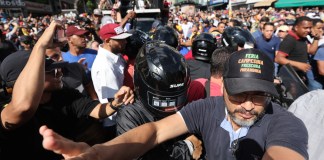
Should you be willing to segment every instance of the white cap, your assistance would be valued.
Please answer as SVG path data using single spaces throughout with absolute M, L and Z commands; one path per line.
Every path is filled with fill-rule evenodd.
M 99 9 L 94 9 L 93 14 L 96 15 L 102 15 L 102 11 Z

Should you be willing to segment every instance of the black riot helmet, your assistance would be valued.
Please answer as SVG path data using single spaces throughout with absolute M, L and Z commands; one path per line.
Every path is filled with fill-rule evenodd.
M 158 40 L 163 42 L 175 48 L 179 47 L 178 46 L 178 35 L 176 31 L 172 28 L 168 26 L 162 26 L 164 27 L 159 27 L 155 32 L 153 36 L 153 40 Z
M 212 54 L 214 50 L 215 50 L 217 46 L 216 45 L 216 40 L 212 34 L 208 33 L 201 33 L 193 40 L 192 49 L 192 53 L 194 58 L 198 60 L 204 61 L 208 61 L 209 63 Z
M 164 117 L 174 113 L 182 108 L 186 104 L 187 100 L 187 90 L 189 86 L 190 82 L 190 77 L 189 68 L 186 63 L 184 58 L 178 51 L 162 42 L 158 41 L 152 41 L 146 43 L 140 50 L 137 56 L 135 61 L 134 78 L 134 83 L 136 94 L 138 98 L 150 112 L 154 114 L 155 116 Z
M 125 49 L 125 53 L 128 57 L 130 59 L 135 59 L 137 54 L 140 49 L 145 43 L 146 42 L 152 40 L 148 37 L 150 36 L 144 32 L 140 30 L 134 29 L 130 30 L 127 32 L 133 34 L 125 40 L 127 40 L 127 43 Z
M 227 27 L 222 35 L 222 42 L 225 47 L 235 47 L 237 51 L 238 46 L 239 47 L 244 48 L 254 48 L 255 46 L 255 40 L 252 35 L 248 30 L 243 29 L 239 27 Z

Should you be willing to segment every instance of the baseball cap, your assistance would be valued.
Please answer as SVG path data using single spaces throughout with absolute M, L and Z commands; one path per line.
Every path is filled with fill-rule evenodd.
M 102 11 L 99 9 L 94 9 L 93 14 L 96 15 L 100 15 L 101 16 L 102 15 Z
M 278 29 L 278 31 L 284 31 L 285 32 L 289 30 L 289 27 L 286 25 L 281 25 Z
M 32 42 L 32 37 L 31 36 L 27 36 L 23 35 L 22 37 L 21 35 L 19 39 L 20 41 L 21 42 L 28 44 Z
M 69 26 L 66 31 L 66 36 L 69 37 L 73 35 L 83 35 L 87 33 L 88 33 L 88 31 L 79 27 L 80 26 L 73 25 L 71 26 Z
M 224 81 L 224 85 L 228 94 L 233 95 L 238 94 L 244 92 L 255 91 L 264 92 L 272 95 L 277 97 L 279 96 L 276 90 L 275 86 L 273 82 L 274 78 L 273 74 L 274 70 L 274 64 L 272 60 L 265 54 L 259 50 L 251 48 L 253 49 L 245 49 L 238 51 L 234 52 L 230 57 L 228 61 L 226 62 L 223 75 Z
M 120 25 L 112 23 L 108 24 L 107 24 L 103 26 L 102 27 L 99 32 L 99 35 L 102 40 L 109 39 L 125 39 L 132 35 L 133 34 L 125 33 L 123 29 Z
M 103 16 L 101 20 L 101 26 L 99 27 L 102 27 L 107 24 L 114 23 L 114 19 L 110 16 Z
M 6 57 L 1 64 L 0 69 L 0 73 L 3 80 L 5 82 L 5 86 L 8 87 L 13 87 L 13 86 L 19 75 L 27 63 L 28 60 L 30 56 L 30 53 L 15 52 Z M 69 63 L 67 62 L 62 61 L 60 62 L 56 62 L 51 59 L 47 58 L 45 60 L 45 69 L 46 71 L 50 71 L 56 68 L 63 68 Z

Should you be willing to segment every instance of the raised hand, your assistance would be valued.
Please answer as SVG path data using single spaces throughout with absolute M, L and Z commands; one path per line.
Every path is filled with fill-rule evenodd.
M 78 63 L 82 65 L 86 71 L 88 69 L 88 65 L 86 61 L 86 63 L 83 62 L 87 59 L 85 58 L 80 58 L 78 61 Z
M 79 143 L 75 142 L 63 137 L 55 132 L 51 129 L 50 129 L 46 126 L 41 126 L 39 130 L 40 133 L 43 137 L 43 147 L 48 150 L 52 151 L 58 154 L 63 154 L 61 155 L 65 158 L 71 158 L 79 155 L 84 152 L 91 147 L 85 143 L 81 142 Z
M 115 106 L 128 105 L 126 104 L 133 103 L 134 101 L 134 94 L 132 90 L 130 90 L 132 89 L 126 86 L 122 86 L 119 90 L 114 96 L 114 101 L 111 103 Z

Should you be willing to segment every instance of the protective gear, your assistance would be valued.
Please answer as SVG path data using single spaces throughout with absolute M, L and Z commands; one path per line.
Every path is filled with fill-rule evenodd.
M 172 28 L 168 26 L 165 26 L 158 28 L 155 32 L 153 36 L 153 40 L 158 40 L 163 42 L 175 48 L 179 47 L 178 46 L 178 35 L 176 31 Z
M 198 60 L 206 61 L 210 61 L 211 56 L 213 52 L 217 47 L 216 44 L 216 40 L 213 36 L 212 34 L 206 33 L 201 33 L 193 40 L 192 49 L 192 53 L 194 58 Z
M 162 22 L 159 20 L 155 20 L 153 23 L 151 28 L 154 29 L 156 29 L 162 26 Z
M 140 30 L 136 30 L 132 29 L 127 32 L 133 34 L 125 40 L 127 40 L 127 43 L 125 49 L 125 53 L 128 57 L 130 59 L 135 59 L 137 54 L 140 49 L 147 41 L 151 41 L 151 38 L 150 40 L 149 35 L 144 32 Z
M 166 116 L 174 113 L 180 109 L 186 104 L 187 98 L 187 89 L 190 83 L 190 76 L 189 69 L 187 65 L 183 56 L 177 51 L 173 48 L 161 42 L 157 41 L 152 41 L 146 43 L 140 50 L 136 58 L 134 76 L 134 84 L 136 93 L 138 97 L 147 109 L 154 114 L 158 116 Z
M 225 47 L 233 47 L 250 48 L 254 48 L 256 43 L 255 40 L 252 35 L 248 30 L 243 29 L 239 27 L 227 27 L 222 35 L 222 42 Z
M 285 23 L 285 24 L 289 26 L 293 26 L 295 24 L 295 20 L 293 19 L 287 19 Z

